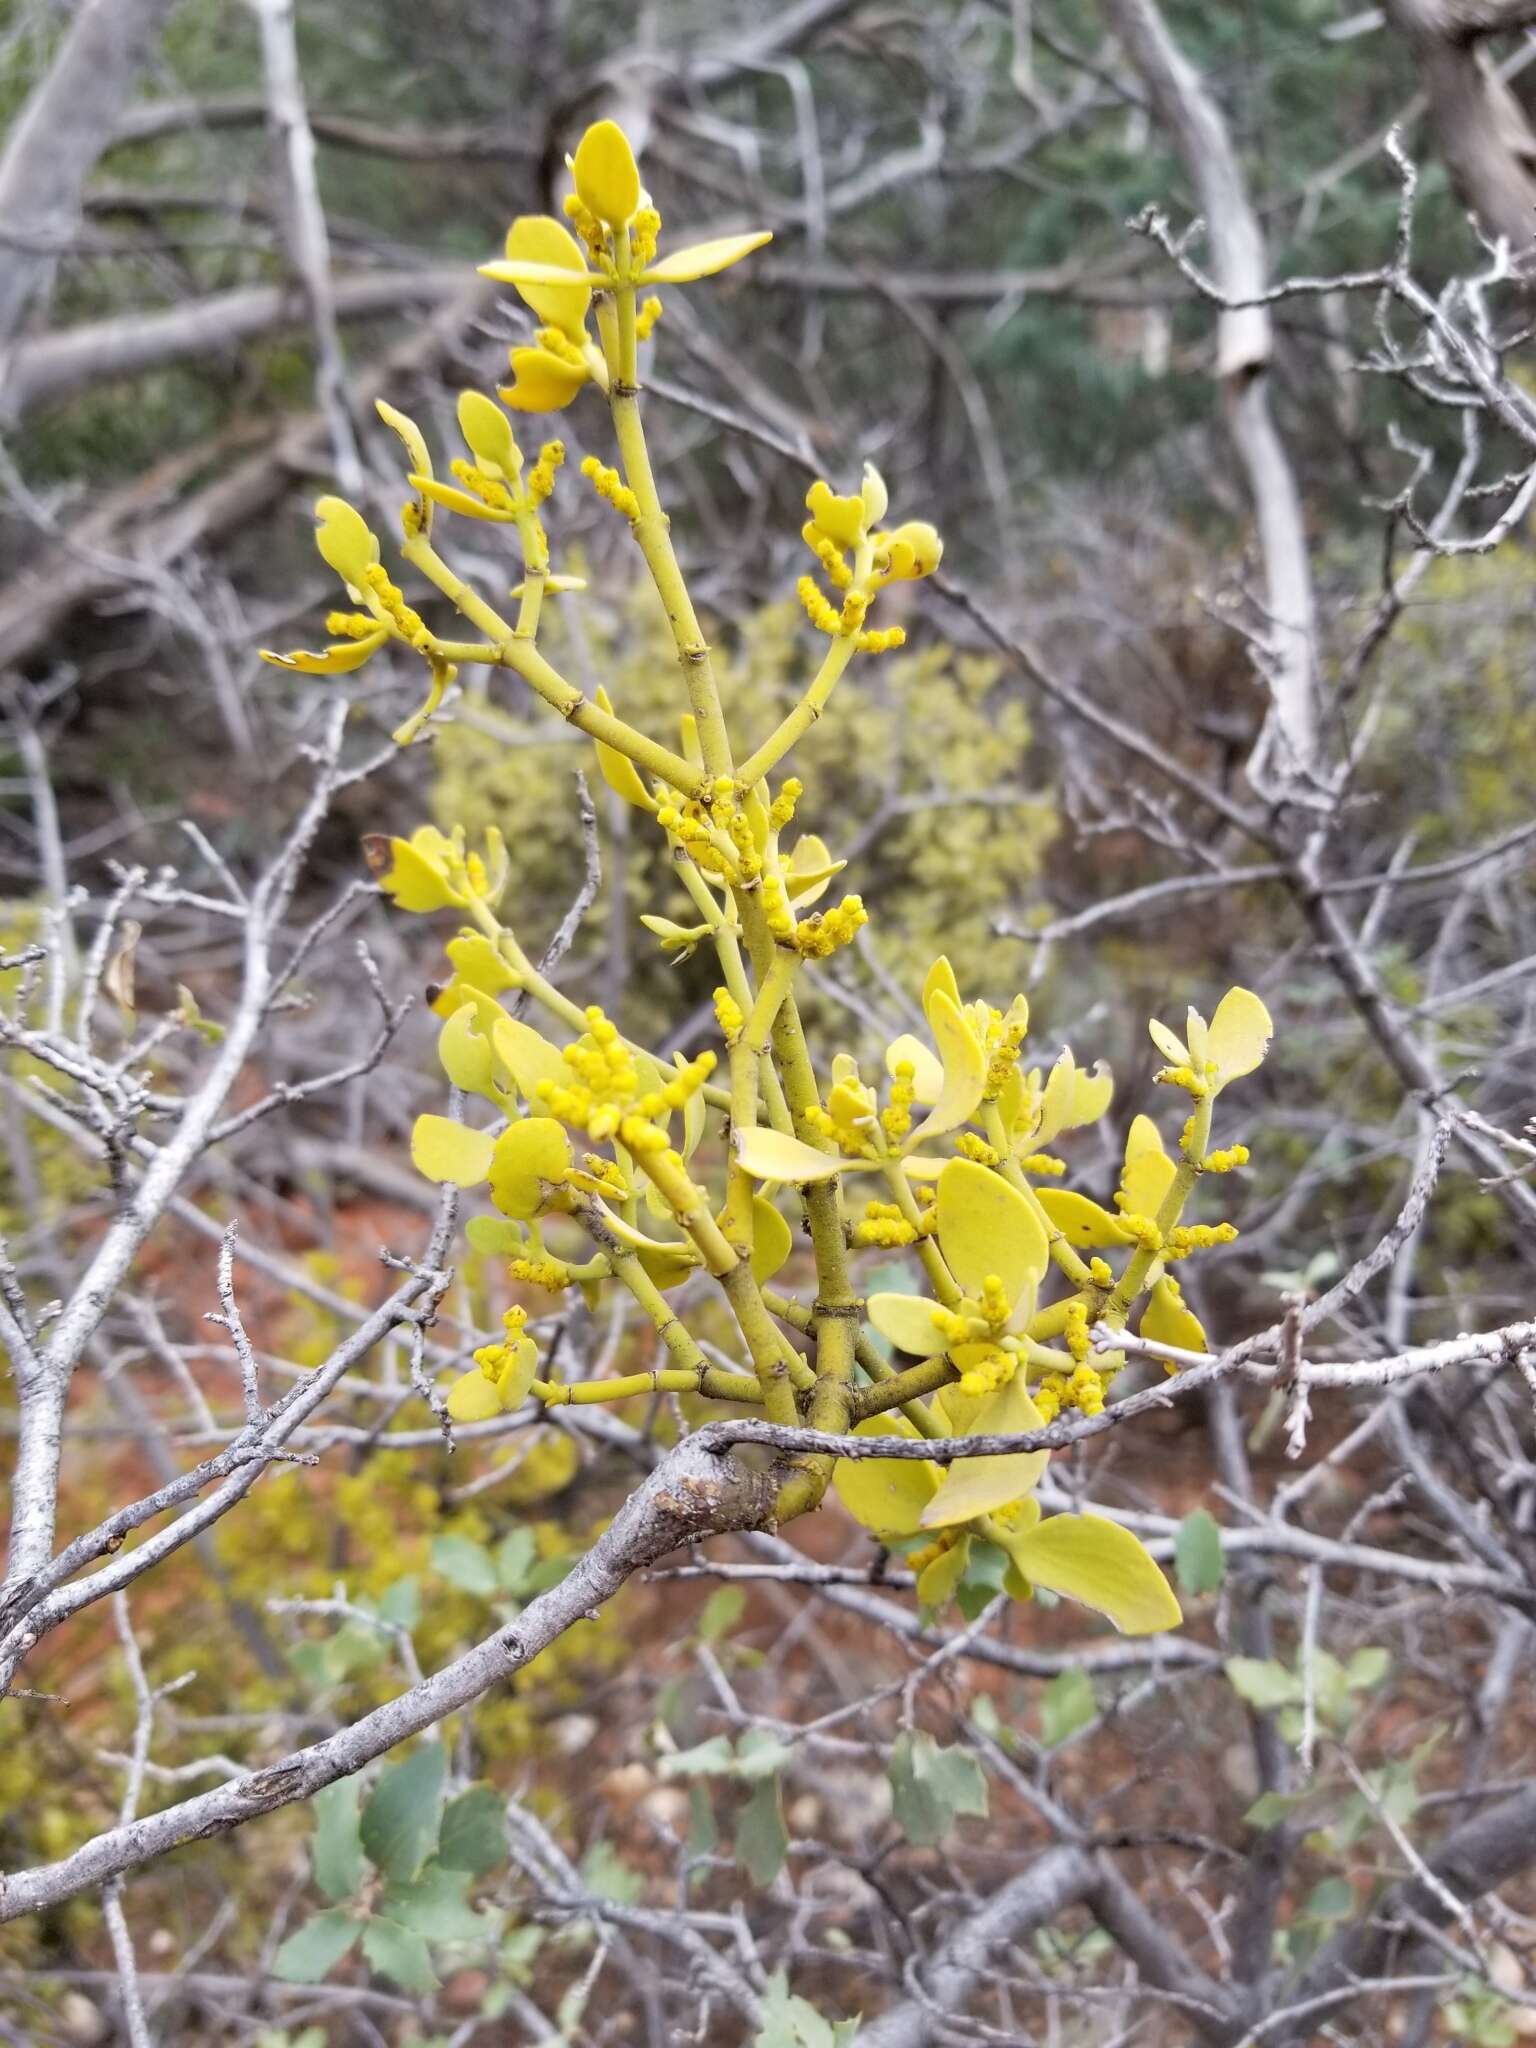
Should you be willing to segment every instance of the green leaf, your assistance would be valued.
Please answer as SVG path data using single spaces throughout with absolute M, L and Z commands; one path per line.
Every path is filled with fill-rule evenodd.
M 724 1775 L 732 1771 L 735 1759 L 730 1737 L 718 1734 L 689 1749 L 668 1754 L 661 1761 L 661 1775 L 666 1778 Z
M 379 1601 L 380 1618 L 394 1625 L 409 1630 L 414 1629 L 420 1618 L 420 1581 L 415 1575 L 407 1575 L 393 1582 L 385 1591 Z
M 753 2040 L 753 2048 L 852 2048 L 860 2024 L 859 2017 L 830 2023 L 806 2000 L 790 1993 L 786 1974 L 781 1970 L 770 1977 L 762 2001 L 763 2026 Z
M 734 1769 L 737 1776 L 748 1781 L 755 1781 L 781 1770 L 791 1757 L 792 1750 L 765 1729 L 750 1729 L 739 1739 Z
M 622 1904 L 634 1904 L 643 1894 L 645 1886 L 643 1877 L 627 1865 L 613 1845 L 600 1839 L 589 1850 L 581 1863 L 580 1872 L 586 1888 L 597 1896 Z
M 448 1803 L 443 1813 L 438 1842 L 438 1861 L 448 1869 L 483 1876 L 503 1863 L 509 1851 L 503 1796 L 490 1784 L 476 1784 Z
M 352 1896 L 360 1887 L 366 1873 L 359 1822 L 360 1781 L 352 1775 L 320 1790 L 312 1800 L 317 1822 L 311 1850 L 315 1883 L 326 1899 L 334 1903 Z
M 1090 1724 L 1097 1716 L 1097 1704 L 1091 1679 L 1079 1665 L 1060 1672 L 1046 1687 L 1040 1702 L 1042 1740 L 1047 1748 L 1054 1749 L 1080 1729 Z
M 1283 1823 L 1305 1804 L 1311 1795 L 1307 1793 L 1289 1795 L 1271 1792 L 1266 1792 L 1259 1797 L 1242 1816 L 1247 1825 L 1263 1830 L 1269 1830 Z
M 1353 1916 L 1356 1906 L 1354 1889 L 1343 1877 L 1334 1876 L 1323 1880 L 1312 1889 L 1300 1907 L 1300 1917 L 1308 1920 L 1329 1922 L 1347 1919 Z
M 1226 1675 L 1241 1699 L 1261 1712 L 1268 1712 L 1302 1699 L 1302 1688 L 1299 1679 L 1276 1661 L 1237 1657 L 1226 1660 Z
M 745 1611 L 746 1597 L 740 1586 L 728 1584 L 719 1587 L 710 1595 L 703 1608 L 696 1626 L 696 1633 L 701 1641 L 712 1644 L 718 1642 L 736 1626 Z
M 415 1931 L 384 1917 L 375 1917 L 368 1922 L 363 1935 L 364 1954 L 375 1971 L 388 1977 L 405 1990 L 426 1993 L 436 1989 L 438 1982 L 425 1938 Z
M 352 1948 L 359 1934 L 359 1924 L 340 1909 L 333 1909 L 312 1917 L 286 1939 L 278 1949 L 272 1965 L 273 1974 L 284 1982 L 319 1983 Z
M 377 1911 L 381 1916 L 431 1941 L 478 1941 L 495 1931 L 495 1922 L 475 1912 L 465 1901 L 472 1874 L 467 1868 L 448 1869 L 435 1862 L 428 1864 L 414 1882 L 387 1886 Z
M 416 1877 L 436 1841 L 447 1760 L 442 1743 L 429 1741 L 383 1772 L 361 1816 L 361 1844 L 374 1864 L 394 1881 L 408 1882 Z
M 988 1808 L 987 1784 L 982 1768 L 972 1751 L 958 1746 L 941 1748 L 930 1734 L 920 1731 L 903 1733 L 894 1747 L 888 1769 L 893 1795 L 893 1812 L 898 1826 L 915 1847 L 933 1847 L 942 1841 L 962 1814 L 985 1818 Z
M 1192 1598 L 1216 1591 L 1224 1581 L 1225 1565 L 1219 1525 L 1206 1509 L 1200 1508 L 1188 1514 L 1180 1524 L 1175 1546 L 1175 1567 L 1181 1591 Z
M 965 1621 L 973 1621 L 1005 1589 L 1010 1566 L 1009 1554 L 997 1544 L 973 1535 L 970 1539 L 965 1573 L 954 1597 Z
M 735 1855 L 751 1882 L 761 1888 L 770 1885 L 782 1867 L 789 1837 L 783 1819 L 781 1785 L 777 1774 L 760 1778 L 737 1820 L 735 1835 Z
M 525 1598 L 529 1590 L 530 1577 L 537 1569 L 540 1562 L 536 1534 L 530 1526 L 522 1525 L 509 1532 L 496 1547 L 494 1554 L 495 1575 L 502 1590 L 515 1598 Z
M 1120 1632 L 1130 1635 L 1148 1634 L 1178 1626 L 1183 1615 L 1164 1575 L 1134 1535 L 1123 1527 L 1098 1516 L 1061 1514 L 1048 1518 L 1009 1546 L 1016 1565 L 1029 1581 L 1104 1613 Z
M 1384 1680 L 1391 1668 L 1391 1654 L 1385 1647 L 1366 1645 L 1354 1652 L 1345 1668 L 1345 1681 L 1350 1691 L 1373 1689 Z
M 499 1589 L 497 1570 L 491 1555 L 483 1545 L 462 1536 L 440 1535 L 433 1539 L 429 1559 L 434 1570 L 451 1581 L 458 1589 L 483 1598 L 492 1597 Z

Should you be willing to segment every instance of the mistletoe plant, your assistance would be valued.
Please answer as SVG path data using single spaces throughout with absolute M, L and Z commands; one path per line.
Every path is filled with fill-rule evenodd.
M 442 638 L 405 599 L 361 513 L 333 496 L 318 502 L 318 548 L 359 609 L 331 615 L 326 651 L 267 657 L 301 672 L 350 672 L 391 642 L 415 651 L 429 670 L 426 700 L 395 737 L 413 740 L 466 663 L 509 669 L 592 742 L 608 785 L 649 820 L 685 908 L 643 919 L 664 951 L 711 947 L 720 967 L 714 1007 L 723 1051 L 663 1062 L 596 1007 L 579 1009 L 534 966 L 499 911 L 510 863 L 494 828 L 480 851 L 429 826 L 369 848 L 384 889 L 403 912 L 458 914 L 449 978 L 434 998 L 447 1079 L 490 1111 L 482 1124 L 427 1114 L 416 1123 L 412 1157 L 426 1177 L 486 1196 L 467 1233 L 530 1290 L 624 1290 L 654 1328 L 668 1364 L 607 1379 L 564 1382 L 542 1371 L 521 1307 L 446 1394 L 450 1418 L 484 1420 L 525 1403 L 597 1403 L 665 1389 L 839 1435 L 1030 1434 L 1067 1410 L 1098 1414 L 1123 1359 L 1113 1338 L 1139 1312 L 1142 1334 L 1185 1350 L 1205 1348 L 1173 1268 L 1234 1230 L 1182 1221 L 1197 1181 L 1243 1165 L 1243 1146 L 1211 1147 L 1216 1098 L 1264 1057 L 1271 1020 L 1254 994 L 1232 989 L 1207 1023 L 1191 1010 L 1184 1040 L 1154 1021 L 1161 1082 L 1191 1102 L 1174 1156 L 1146 1116 L 1131 1123 L 1113 1209 L 1059 1183 L 1067 1168 L 1052 1147 L 1106 1113 L 1113 1081 L 1063 1050 L 1047 1070 L 1027 1062 L 1028 1003 L 966 999 L 942 956 L 921 991 L 927 1036 L 898 1036 L 874 1079 L 850 1052 L 812 1046 L 802 1026 L 796 987 L 867 922 L 857 894 L 825 901 L 844 864 L 818 835 L 793 831 L 804 790 L 782 767 L 852 664 L 902 644 L 903 628 L 874 622 L 888 586 L 934 572 L 942 543 L 926 521 L 889 522 L 886 485 L 870 466 L 852 493 L 814 482 L 802 536 L 815 562 L 798 591 L 825 651 L 799 702 L 766 737 L 728 731 L 707 644 L 676 557 L 642 431 L 637 351 L 662 310 L 649 291 L 722 272 L 769 238 L 737 235 L 658 255 L 659 222 L 622 129 L 607 120 L 588 129 L 574 155 L 567 220 L 520 218 L 486 274 L 512 284 L 540 324 L 499 395 L 463 392 L 457 414 L 468 452 L 442 481 L 413 422 L 381 404 L 410 461 L 400 557 L 479 637 Z M 1016 1598 L 1040 1587 L 1097 1608 L 1128 1633 L 1172 1627 L 1181 1613 L 1162 1574 L 1128 1531 L 1095 1515 L 1042 1514 L 1036 1494 L 1047 1451 L 953 1460 L 789 1456 L 776 1491 L 779 1521 L 818 1507 L 829 1487 L 877 1538 L 912 1548 L 922 1603 L 936 1607 L 962 1587 L 974 1543 L 994 1546 Z M 583 586 L 553 572 L 542 512 L 565 454 L 554 439 L 528 464 L 507 414 L 563 409 L 591 385 L 607 398 L 619 461 L 585 460 L 581 473 L 629 528 L 669 619 L 687 699 L 677 743 L 627 724 L 601 688 L 588 697 L 539 651 L 544 602 Z M 453 571 L 433 536 L 439 512 L 514 528 L 523 566 L 510 621 Z M 722 1295 L 739 1337 L 741 1369 L 714 1363 L 668 1297 L 702 1273 Z M 908 1247 L 921 1263 L 929 1293 L 860 1292 L 860 1253 Z M 816 1279 L 809 1306 L 773 1285 L 796 1244 L 790 1217 L 806 1228 Z M 543 1013 L 542 1030 L 502 1005 L 512 993 Z M 717 1163 L 706 1136 L 722 1125 L 728 1141 Z

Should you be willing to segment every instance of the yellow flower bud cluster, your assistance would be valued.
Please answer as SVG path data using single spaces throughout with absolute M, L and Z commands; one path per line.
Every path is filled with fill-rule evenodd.
M 1163 1237 L 1154 1219 L 1143 1214 L 1132 1212 L 1122 1212 L 1120 1222 L 1124 1229 L 1131 1234 L 1142 1249 L 1155 1252 L 1162 1249 Z
M 798 802 L 803 793 L 804 785 L 798 778 L 791 776 L 785 780 L 769 808 L 768 823 L 770 832 L 781 832 L 793 819 Z
M 838 637 L 843 629 L 840 610 L 829 602 L 811 575 L 804 575 L 798 581 L 796 587 L 798 597 L 813 627 L 830 637 Z
M 1019 1163 L 1023 1172 L 1038 1177 L 1062 1177 L 1066 1171 L 1066 1162 L 1057 1156 L 1044 1153 L 1036 1153 L 1023 1158 Z
M 655 261 L 658 238 L 662 223 L 659 211 L 652 205 L 642 207 L 633 215 L 630 226 L 632 256 L 637 267 L 646 268 Z
M 586 363 L 581 346 L 559 326 L 540 326 L 536 331 L 535 338 L 540 349 L 573 366 L 585 369 Z
M 906 630 L 898 624 L 882 629 L 867 629 L 856 634 L 856 643 L 861 652 L 876 654 L 893 651 L 903 646 L 906 640 Z
M 592 1152 L 583 1153 L 584 1178 L 591 1183 L 590 1191 L 595 1192 L 606 1198 L 622 1202 L 628 1200 L 633 1192 L 616 1162 Z
M 1067 1350 L 1077 1364 L 1082 1364 L 1088 1360 L 1091 1350 L 1087 1304 L 1075 1298 L 1066 1305 L 1063 1340 Z
M 956 1141 L 956 1150 L 959 1155 L 980 1165 L 996 1169 L 1000 1164 L 1000 1154 L 975 1133 L 962 1132 Z
M 463 488 L 493 511 L 506 516 L 512 515 L 516 508 L 516 500 L 501 479 L 490 476 L 476 465 L 463 458 L 455 458 L 449 463 L 450 472 Z
M 1076 1409 L 1086 1416 L 1095 1416 L 1103 1412 L 1105 1401 L 1104 1376 L 1092 1365 L 1081 1361 L 1070 1376 L 1060 1373 L 1050 1373 L 1031 1391 L 1036 1407 L 1047 1423 L 1055 1421 L 1064 1412 Z
M 1208 1249 L 1235 1240 L 1239 1233 L 1236 1227 L 1228 1221 L 1214 1225 L 1183 1225 L 1175 1227 L 1169 1234 L 1163 1249 L 1163 1255 L 1170 1263 L 1182 1260 L 1195 1251 Z
M 1229 1148 L 1208 1152 L 1202 1163 L 1205 1171 L 1220 1174 L 1231 1172 L 1248 1164 L 1250 1155 L 1247 1146 L 1237 1143 Z
M 868 921 L 868 914 L 859 895 L 848 895 L 836 906 L 824 912 L 818 911 L 794 924 L 792 940 L 795 947 L 806 959 L 825 959 L 841 947 L 849 944 Z
M 581 473 L 591 484 L 599 497 L 609 503 L 634 524 L 641 518 L 640 504 L 633 491 L 624 484 L 616 468 L 603 464 L 596 456 L 587 456 L 581 464 Z
M 801 1113 L 802 1124 L 838 1152 L 869 1158 L 879 1157 L 879 1149 L 872 1134 L 873 1100 L 862 1086 L 843 1083 L 832 1089 L 826 1108 L 812 1104 Z
M 745 1016 L 740 1006 L 725 987 L 719 987 L 714 991 L 713 1000 L 717 1023 L 728 1046 L 733 1044 L 739 1036 L 745 1025 Z
M 515 1281 L 553 1293 L 562 1292 L 569 1283 L 569 1267 L 563 1262 L 552 1258 L 538 1259 L 520 1257 L 510 1261 L 509 1274 Z
M 690 800 L 680 808 L 677 804 L 664 804 L 657 812 L 657 824 L 678 839 L 695 865 L 703 871 L 717 876 L 727 874 L 731 865 L 727 856 L 716 842 L 710 821 L 698 800 Z
M 370 614 L 333 612 L 328 614 L 325 623 L 327 634 L 333 639 L 361 639 L 369 637 L 378 631 L 378 622 Z
M 1001 1279 L 995 1275 L 987 1275 L 983 1280 L 980 1301 L 982 1315 L 990 1325 L 1000 1328 L 1006 1325 L 1011 1313 L 1011 1304 Z
M 1015 1068 L 1028 1028 L 1028 1008 L 1004 1014 L 990 1006 L 985 1044 L 989 1060 L 988 1071 L 982 1099 L 985 1103 L 997 1100 Z
M 563 442 L 557 439 L 545 443 L 541 448 L 538 460 L 526 479 L 526 496 L 529 507 L 537 507 L 549 497 L 554 487 L 555 475 L 565 460 L 566 452 Z
M 1008 1384 L 1014 1376 L 1018 1362 L 1015 1354 L 999 1349 L 987 1351 L 982 1358 L 962 1373 L 959 1382 L 960 1392 L 972 1398 L 980 1398 Z
M 661 316 L 663 311 L 662 301 L 657 296 L 648 296 L 636 310 L 636 336 L 639 341 L 644 342 L 649 338 Z
M 850 1231 L 850 1241 L 856 1248 L 875 1247 L 885 1249 L 902 1248 L 916 1241 L 917 1231 L 905 1218 L 897 1205 L 871 1201 L 866 1204 L 862 1218 Z
M 1196 1101 L 1202 1101 L 1209 1092 L 1209 1082 L 1203 1074 L 1197 1074 L 1192 1066 L 1185 1064 L 1164 1066 L 1153 1075 L 1154 1083 L 1182 1088 Z
M 751 820 L 737 806 L 735 784 L 729 776 L 716 777 L 708 801 L 710 818 L 717 829 L 723 829 L 734 853 L 737 878 L 746 884 L 755 881 L 763 869 Z
M 912 1110 L 915 1099 L 915 1065 L 909 1060 L 901 1060 L 895 1067 L 889 1103 L 881 1114 L 881 1124 L 887 1138 L 892 1144 L 898 1144 L 909 1133 L 912 1123 Z
M 608 255 L 606 229 L 575 192 L 571 192 L 563 200 L 563 211 L 586 246 L 590 256 L 605 272 L 612 273 L 612 263 Z
M 839 591 L 847 590 L 852 585 L 853 573 L 845 558 L 844 551 L 829 537 L 821 532 L 813 521 L 807 521 L 801 531 L 806 544 L 815 554 L 830 583 Z
M 511 1350 L 523 1336 L 527 1320 L 527 1311 L 519 1305 L 513 1305 L 504 1312 L 502 1319 L 505 1336 L 500 1342 L 478 1348 L 472 1354 L 473 1360 L 486 1378 L 493 1381 L 500 1377 L 511 1362 Z
M 1107 1261 L 1100 1256 L 1094 1256 L 1089 1263 L 1089 1276 L 1095 1285 L 1106 1289 L 1112 1286 L 1114 1279 L 1113 1270 Z
M 381 564 L 375 563 L 368 566 L 364 573 L 366 585 L 376 598 L 380 606 L 405 640 L 418 652 L 429 651 L 435 644 L 422 619 L 406 602 L 400 588 L 391 582 L 387 572 Z
M 963 1525 L 956 1525 L 939 1531 L 932 1542 L 907 1554 L 906 1561 L 910 1569 L 920 1575 L 926 1566 L 945 1554 L 966 1532 Z

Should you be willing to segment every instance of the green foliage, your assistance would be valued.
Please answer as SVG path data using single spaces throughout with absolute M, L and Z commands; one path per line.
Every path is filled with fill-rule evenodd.
M 485 1947 L 499 1931 L 499 1918 L 476 1911 L 467 1900 L 470 1887 L 506 1861 L 507 1841 L 504 1803 L 491 1785 L 473 1785 L 447 1803 L 442 1802 L 447 1761 L 441 1742 L 424 1742 L 399 1761 L 382 1768 L 365 1803 L 355 1778 L 341 1781 L 315 1795 L 311 1854 L 315 1885 L 331 1906 L 306 1920 L 283 1942 L 273 1966 L 288 1982 L 319 1983 L 359 1942 L 371 1967 L 406 1990 L 428 1992 L 438 1984 L 431 1952 L 438 1945 Z
M 1040 1701 L 1041 1739 L 1047 1749 L 1054 1749 L 1097 1718 L 1098 1708 L 1091 1677 L 1080 1667 L 1073 1667 L 1058 1674 L 1045 1688 Z
M 834 2022 L 826 2019 L 806 2000 L 789 1992 L 787 1976 L 781 1970 L 770 1978 L 763 2000 L 763 2026 L 754 2038 L 753 2048 L 854 2048 L 860 2024 L 858 2017 Z
M 961 1816 L 985 1817 L 988 1810 L 987 1784 L 982 1767 L 974 1752 L 960 1745 L 942 1747 L 925 1731 L 907 1731 L 896 1741 L 888 1768 L 895 1822 L 909 1842 L 918 1847 L 934 1847 L 945 1839 Z
M 1194 1598 L 1217 1591 L 1225 1577 L 1225 1561 L 1219 1525 L 1205 1508 L 1193 1511 L 1182 1520 L 1177 1534 L 1175 1552 L 1175 1567 L 1181 1590 L 1187 1597 Z

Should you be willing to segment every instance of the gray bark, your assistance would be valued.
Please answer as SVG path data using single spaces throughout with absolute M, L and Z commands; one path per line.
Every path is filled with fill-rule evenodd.
M 81 195 L 172 0 L 85 0 L 64 38 L 54 62 L 25 104 L 0 162 L 0 220 L 6 224 L 6 245 L 0 248 L 0 351 L 17 331 L 30 304 L 46 290 L 57 249 L 73 235 L 81 213 Z

